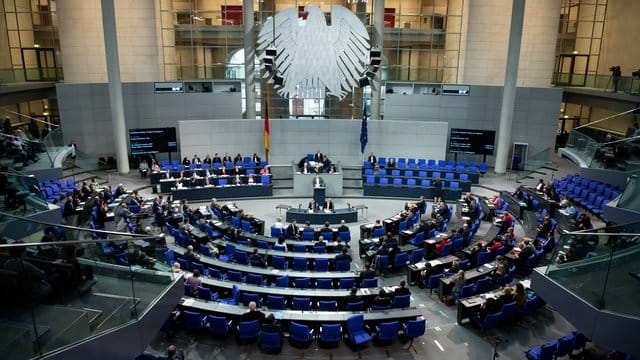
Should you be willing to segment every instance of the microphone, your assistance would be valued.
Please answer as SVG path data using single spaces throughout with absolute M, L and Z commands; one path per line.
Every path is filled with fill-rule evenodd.
M 300 202 L 299 207 L 300 210 L 302 205 L 302 204 Z
M 347 202 L 348 210 L 351 210 L 351 205 L 352 204 L 348 203 Z

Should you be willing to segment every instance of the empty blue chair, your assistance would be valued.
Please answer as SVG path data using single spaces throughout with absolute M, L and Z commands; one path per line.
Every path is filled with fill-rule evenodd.
M 306 277 L 304 278 L 295 278 L 294 281 L 294 285 L 296 288 L 300 288 L 302 289 L 306 288 L 307 289 L 311 287 L 311 282 L 310 278 Z
M 482 322 L 479 323 L 482 333 L 485 334 L 486 330 L 496 328 L 499 326 L 502 319 L 502 312 L 498 312 L 494 314 L 487 314 Z
M 292 302 L 291 306 L 292 310 L 296 310 L 309 311 L 311 308 L 311 303 L 309 298 L 304 298 L 294 297 L 293 299 L 292 297 Z
M 410 178 L 411 179 L 407 179 L 407 186 L 411 187 L 415 187 L 417 186 L 416 179 Z
M 429 289 L 430 293 L 431 295 L 434 289 L 439 287 L 440 278 L 442 278 L 443 274 L 437 274 L 433 275 L 430 275 L 427 283 L 426 288 Z
M 365 308 L 364 301 L 359 301 L 355 302 L 351 302 L 346 304 L 346 311 L 361 311 L 365 310 Z
M 290 336 L 289 338 L 291 343 L 297 346 L 305 348 L 311 345 L 313 337 L 313 329 L 311 329 L 306 325 L 301 324 L 294 322 L 290 322 Z
M 318 258 L 314 260 L 314 268 L 315 272 L 324 272 L 329 271 L 328 266 L 328 259 L 326 259 Z
M 350 270 L 350 266 L 351 262 L 348 260 L 339 260 L 337 261 L 336 262 L 336 271 L 340 271 L 345 272 Z
M 461 290 L 457 296 L 458 299 L 463 299 L 474 295 L 475 284 L 470 284 L 462 287 Z
M 365 177 L 365 181 L 364 185 L 369 186 L 371 186 L 375 184 L 375 177 L 372 175 L 368 175 Z
M 341 324 L 322 324 L 320 331 L 320 336 L 318 340 L 319 344 L 324 347 L 333 347 L 338 346 L 342 338 Z
M 385 177 L 383 177 L 379 179 L 379 185 L 384 186 L 390 185 L 389 184 L 389 178 Z
M 514 320 L 517 314 L 518 309 L 517 305 L 514 300 L 514 302 L 509 303 L 505 304 L 502 305 L 501 311 L 503 315 L 502 317 L 502 321 L 508 322 Z
M 481 175 L 483 175 L 487 172 L 488 168 L 487 164 L 485 163 L 480 163 L 479 167 L 479 171 Z
M 236 250 L 234 255 L 235 261 L 239 264 L 245 265 L 249 265 L 250 264 L 249 259 L 247 252 L 239 250 Z
M 331 279 L 317 279 L 316 282 L 316 288 L 321 289 L 333 289 L 333 280 Z
M 450 188 L 454 189 L 458 189 L 459 187 L 459 182 L 453 181 L 451 181 L 450 184 Z
M 477 257 L 477 265 L 480 266 L 491 261 L 492 259 L 492 253 L 487 251 L 479 251 Z
M 359 347 L 368 344 L 371 340 L 371 336 L 367 332 L 365 326 L 364 319 L 364 315 L 358 314 L 360 315 L 354 315 L 348 318 L 346 325 L 348 338 L 353 345 L 356 351 L 357 351 Z
M 259 320 L 252 320 L 254 321 L 242 322 L 238 323 L 238 341 L 242 343 L 246 343 L 251 342 L 257 340 L 259 333 L 259 327 L 260 325 Z
M 409 349 L 413 348 L 416 353 L 418 352 L 413 345 L 413 342 L 415 338 L 419 337 L 424 335 L 426 330 L 426 319 L 421 319 L 417 320 L 410 320 L 406 322 L 403 326 L 403 333 L 410 341 L 409 345 Z
M 408 255 L 406 252 L 402 252 L 397 254 L 394 258 L 394 268 L 397 269 L 402 269 L 407 266 L 408 259 Z
M 450 180 L 454 179 L 454 173 L 445 173 L 445 179 Z
M 491 284 L 491 278 L 487 276 L 486 276 L 481 279 L 480 279 L 475 283 L 474 292 L 476 294 L 481 294 L 486 292 L 490 290 Z
M 284 229 L 279 227 L 271 226 L 270 231 L 271 237 L 275 237 L 276 238 L 283 234 L 284 230 Z
M 239 282 L 244 282 L 247 280 L 241 275 L 243 274 L 239 271 L 229 270 L 227 272 L 227 276 L 230 281 Z
M 242 301 L 243 305 L 248 306 L 250 302 L 255 302 L 258 308 L 262 307 L 261 306 L 261 299 L 259 294 L 249 293 L 243 292 L 242 295 Z
M 227 275 L 224 273 L 223 273 L 218 269 L 217 269 L 209 267 L 208 266 L 207 271 L 208 276 L 212 277 L 212 278 L 221 280 L 225 280 L 227 279 Z
M 293 260 L 293 270 L 298 271 L 307 271 L 308 269 L 307 258 L 302 258 L 294 257 Z
M 312 241 L 315 240 L 315 232 L 312 230 L 304 230 L 302 236 L 302 240 L 308 241 Z M 304 244 L 293 244 L 296 245 L 303 245 L 304 247 Z M 306 251 L 306 245 L 304 249 L 303 251 Z M 297 251 L 299 250 L 295 250 L 295 246 L 293 251 Z
M 372 278 L 368 279 L 363 279 L 360 287 L 363 288 L 376 288 L 378 285 L 378 279 L 376 278 Z
M 288 264 L 284 256 L 277 256 L 273 255 L 271 258 L 273 268 L 281 270 L 285 270 L 288 268 Z
M 420 184 L 422 188 L 423 187 L 430 187 L 431 185 L 431 181 L 428 179 L 422 179 Z
M 284 276 L 277 277 L 275 282 L 274 285 L 274 286 L 279 287 L 289 287 L 289 280 L 288 275 L 282 275 Z
M 206 274 L 204 266 L 201 264 L 196 262 L 192 262 L 191 265 L 190 269 L 193 271 L 194 270 L 198 270 L 202 276 Z
M 266 280 L 264 280 L 262 275 L 260 274 L 255 274 L 249 273 L 247 276 L 247 281 L 246 279 L 247 284 L 252 284 L 261 286 L 266 285 Z
M 338 233 L 341 241 L 347 244 L 349 244 L 349 243 L 351 240 L 350 232 L 348 231 L 342 231 Z
M 398 321 L 394 321 L 390 322 L 384 322 L 379 325 L 376 329 L 377 341 L 381 343 L 390 343 L 395 340 L 398 336 L 398 331 L 399 325 Z
M 293 245 L 293 251 L 296 252 L 306 252 L 307 250 L 307 248 L 305 244 L 300 244 L 296 243 L 294 244 Z M 303 237 L 304 239 L 304 235 L 305 233 L 303 233 Z M 306 233 L 307 235 L 308 233 L 308 232 Z
M 320 254 L 325 254 L 326 252 L 326 246 L 324 245 L 319 245 L 321 246 L 314 245 L 312 251 L 313 253 Z
M 556 348 L 555 344 L 546 344 L 541 346 L 535 347 L 524 352 L 527 359 L 532 360 L 550 360 L 554 359 Z
M 209 332 L 215 335 L 228 335 L 233 328 L 232 324 L 233 324 L 232 320 L 228 320 L 224 317 L 211 315 L 208 315 L 205 320 L 205 323 L 209 330 Z
M 382 228 L 377 228 L 373 229 L 372 236 L 374 238 L 379 238 L 384 236 L 385 235 L 385 231 L 384 228 L 380 227 Z
M 337 301 L 319 301 L 318 304 L 318 310 L 321 311 L 337 311 Z
M 393 307 L 396 308 L 409 308 L 410 306 L 410 295 L 404 295 L 400 296 L 395 296 L 393 299 Z
M 206 318 L 203 317 L 201 313 L 185 310 L 182 312 L 184 327 L 189 330 L 202 330 L 204 327 Z
M 342 289 L 350 289 L 355 286 L 355 279 L 353 278 L 343 278 L 339 279 L 339 288 Z
M 415 249 L 412 251 L 411 258 L 411 263 L 414 264 L 415 264 L 422 261 L 424 258 L 424 248 L 418 248 L 420 249 Z
M 285 308 L 285 299 L 283 296 L 267 295 L 267 305 L 270 310 L 272 309 L 279 310 L 284 310 Z
M 213 292 L 210 288 L 206 287 L 198 286 L 197 291 L 198 298 L 207 301 L 213 301 L 217 300 L 219 296 L 217 292 Z
M 378 176 L 386 176 L 387 174 L 386 170 L 384 169 L 379 169 L 377 173 Z

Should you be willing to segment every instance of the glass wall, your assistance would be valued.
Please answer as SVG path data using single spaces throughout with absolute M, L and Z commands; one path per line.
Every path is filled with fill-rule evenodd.
M 556 54 L 556 71 L 553 82 L 557 85 L 599 87 L 605 82 L 608 76 L 597 76 L 597 72 L 604 28 L 607 0 L 562 0 Z
M 0 58 L 0 78 L 6 82 L 41 81 L 54 81 L 62 78 L 62 70 L 59 53 L 59 47 L 58 26 L 56 12 L 56 4 L 54 0 L 3 0 L 4 12 L 7 34 L 7 43 L 9 51 L 9 58 Z
M 0 260 L 3 266 L 0 272 L 0 280 L 5 296 L 0 297 L 0 336 L 3 340 L 3 359 L 26 359 L 40 356 L 137 320 L 147 311 L 154 302 L 181 274 L 170 272 L 165 255 L 166 249 L 163 235 L 143 236 L 121 233 L 94 231 L 72 227 L 31 221 L 0 212 L 0 231 L 2 238 L 0 245 Z
M 237 55 L 243 48 L 243 8 L 241 0 L 160 0 L 164 72 L 167 80 L 242 78 L 243 71 L 236 71 L 245 65 L 237 62 Z M 394 80 L 445 82 L 453 83 L 457 81 L 459 52 L 461 37 L 463 0 L 387 0 L 385 4 L 383 65 L 379 75 L 383 81 Z M 260 75 L 258 66 L 256 76 L 258 117 L 261 101 L 269 101 L 270 117 L 302 116 L 306 115 L 360 119 L 362 109 L 362 98 L 367 91 L 356 88 L 353 94 L 342 101 L 327 97 L 320 105 L 316 98 L 311 103 L 300 97 L 288 101 L 279 97 Z M 268 17 L 287 8 L 304 6 L 310 4 L 318 6 L 324 11 L 330 24 L 331 5 L 339 5 L 352 9 L 372 33 L 374 1 L 336 1 L 256 0 L 253 5 L 257 32 Z

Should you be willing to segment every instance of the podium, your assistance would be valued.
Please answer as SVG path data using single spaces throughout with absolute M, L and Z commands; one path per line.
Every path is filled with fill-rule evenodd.
M 313 190 L 313 197 L 314 201 L 319 205 L 317 206 L 321 206 L 324 204 L 325 200 L 325 193 L 326 187 L 322 186 L 316 187 L 314 185 Z

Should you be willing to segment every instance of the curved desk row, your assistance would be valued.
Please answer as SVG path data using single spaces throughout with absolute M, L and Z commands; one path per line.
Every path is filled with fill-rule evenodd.
M 348 223 L 357 222 L 357 209 L 353 208 L 341 209 L 337 209 L 333 212 L 326 213 L 323 211 L 310 212 L 305 208 L 300 208 L 296 209 L 292 208 L 286 211 L 286 221 L 290 223 L 292 219 L 296 219 L 299 224 L 302 224 L 308 221 L 312 224 L 323 224 L 326 222 L 333 224 L 337 224 L 344 220 Z
M 273 187 L 270 183 L 269 185 L 234 186 L 213 186 L 177 189 L 171 189 L 172 194 L 174 199 L 186 199 L 190 201 L 209 200 L 212 198 L 216 198 L 220 199 L 225 198 L 263 197 L 269 197 L 273 195 Z
M 432 198 L 435 191 L 435 187 L 418 187 L 396 186 L 390 185 L 386 186 L 374 185 L 365 185 L 363 187 L 363 196 L 389 197 L 412 198 L 418 198 L 422 195 L 427 199 Z M 459 199 L 462 193 L 462 189 L 442 188 L 441 192 L 443 200 L 453 201 Z
M 376 322 L 400 320 L 413 320 L 423 315 L 422 312 L 414 307 L 406 309 L 400 309 L 380 310 L 364 312 L 338 311 L 311 311 L 289 310 L 274 310 L 277 314 L 276 318 L 281 321 L 292 321 L 324 323 L 346 322 L 349 317 L 358 314 L 362 314 L 365 321 Z M 210 302 L 188 297 L 182 297 L 179 304 L 182 308 L 218 314 L 236 319 L 249 310 L 246 306 L 238 305 L 231 305 L 218 302 Z
M 198 176 L 203 177 L 206 175 L 206 170 L 201 168 L 192 169 L 186 168 L 187 169 L 167 170 L 149 173 L 150 184 L 155 185 L 160 184 L 161 180 L 172 178 L 185 177 L 191 177 L 193 173 L 197 174 Z M 241 175 L 245 175 L 248 173 L 258 174 L 259 178 L 259 173 L 262 168 L 261 166 L 241 166 L 239 169 Z M 220 170 L 216 168 L 209 168 L 209 174 L 214 175 L 220 175 Z M 227 173 L 231 173 L 233 171 L 233 167 L 228 167 L 230 168 L 226 168 Z
M 346 272 L 330 271 L 325 272 L 307 271 L 281 270 L 270 267 L 266 268 L 258 267 L 253 267 L 249 265 L 244 265 L 231 262 L 225 262 L 216 258 L 205 256 L 200 257 L 199 262 L 205 266 L 226 271 L 230 270 L 237 271 L 244 273 L 248 273 L 259 274 L 270 279 L 274 279 L 281 276 L 287 275 L 291 278 L 295 278 L 328 279 L 355 278 L 359 278 L 359 271 L 351 271 Z M 187 250 L 183 248 L 175 245 L 167 245 L 174 253 L 183 256 Z
M 313 299 L 329 299 L 336 300 L 350 295 L 350 289 L 327 289 L 307 288 L 303 289 L 290 287 L 262 286 L 251 284 L 228 281 L 204 277 L 200 277 L 203 284 L 209 287 L 226 290 L 231 290 L 234 285 L 242 292 L 254 293 L 258 294 L 291 297 L 307 297 Z M 384 290 L 388 294 L 393 294 L 393 288 L 387 287 L 385 288 L 358 288 L 357 295 L 362 297 L 373 298 L 378 295 L 380 290 Z M 185 278 L 189 278 L 190 274 L 185 274 Z
M 287 258 L 288 261 L 290 261 L 295 257 L 303 257 L 309 259 L 324 259 L 333 260 L 338 253 L 316 253 L 310 252 L 280 251 L 271 249 L 267 249 L 251 246 L 253 247 L 249 247 L 236 243 L 230 243 L 235 246 L 236 250 L 244 251 L 251 254 L 254 249 L 257 249 L 259 254 L 267 257 L 267 262 L 271 265 L 271 256 L 279 256 Z M 213 244 L 219 247 L 225 247 L 226 249 L 227 243 L 225 240 L 217 239 L 213 240 Z

